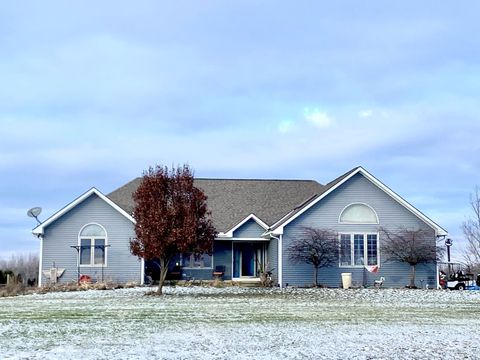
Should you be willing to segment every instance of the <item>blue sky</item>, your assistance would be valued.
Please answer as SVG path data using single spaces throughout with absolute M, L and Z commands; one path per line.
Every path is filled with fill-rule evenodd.
M 360 164 L 450 232 L 458 253 L 462 239 L 460 224 L 469 213 L 469 195 L 480 181 L 480 47 L 479 2 L 404 1 L 394 4 L 381 1 L 358 2 L 278 1 L 135 1 L 81 1 L 1 2 L 0 8 L 0 256 L 38 250 L 38 241 L 29 233 L 35 222 L 25 215 L 31 206 L 43 206 L 42 220 L 94 185 L 106 194 L 139 175 L 150 165 L 189 163 L 200 177 L 283 178 L 306 178 L 325 183 Z

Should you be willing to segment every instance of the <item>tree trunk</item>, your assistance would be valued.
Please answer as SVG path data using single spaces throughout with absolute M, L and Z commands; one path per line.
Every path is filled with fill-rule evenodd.
M 159 284 L 157 292 L 158 295 L 162 295 L 163 294 L 162 290 L 164 285 L 165 279 L 168 271 L 169 259 L 165 259 L 164 258 L 160 259 L 160 273 Z
M 318 276 L 318 268 L 314 266 L 314 287 L 317 287 L 318 285 L 317 274 Z
M 409 287 L 412 288 L 416 288 L 415 283 L 415 274 L 416 270 L 415 265 L 411 265 L 411 272 L 410 283 Z

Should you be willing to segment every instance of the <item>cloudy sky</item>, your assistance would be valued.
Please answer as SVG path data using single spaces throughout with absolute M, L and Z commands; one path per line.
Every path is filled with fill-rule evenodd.
M 325 183 L 360 164 L 450 232 L 458 252 L 462 237 L 459 225 L 469 213 L 469 195 L 480 180 L 480 43 L 479 2 L 470 0 L 460 4 L 444 1 L 361 2 L 279 1 L 75 1 L 2 1 L 0 11 L 0 256 L 38 250 L 38 242 L 29 232 L 36 222 L 25 214 L 31 206 L 43 206 L 42 220 L 94 185 L 106 194 L 142 173 L 149 165 L 189 163 L 200 177 L 313 179 Z

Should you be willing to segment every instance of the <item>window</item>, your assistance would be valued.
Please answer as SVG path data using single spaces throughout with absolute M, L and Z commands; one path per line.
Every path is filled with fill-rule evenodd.
M 340 215 L 339 220 L 340 223 L 355 224 L 378 224 L 378 218 L 376 213 L 369 205 L 359 203 L 355 203 L 348 206 L 344 209 Z
M 367 265 L 378 265 L 378 242 L 377 235 L 375 234 L 367 234 Z
M 212 256 L 205 254 L 184 253 L 183 255 L 182 253 L 182 267 L 185 268 L 212 268 Z
M 106 266 L 106 259 L 107 235 L 104 228 L 97 224 L 89 224 L 84 226 L 79 235 L 79 262 L 81 266 Z
M 366 234 L 360 233 L 344 234 L 346 233 L 340 235 L 340 266 L 344 267 L 355 266 L 363 267 L 365 265 L 378 265 L 378 234 Z
M 350 234 L 341 234 L 340 249 L 340 265 L 343 266 L 347 266 L 351 265 L 352 259 L 352 255 L 351 238 Z
M 354 261 L 354 265 L 364 265 L 364 248 L 365 250 L 363 235 L 359 234 L 354 234 L 353 238 L 354 244 L 354 256 L 353 254 Z

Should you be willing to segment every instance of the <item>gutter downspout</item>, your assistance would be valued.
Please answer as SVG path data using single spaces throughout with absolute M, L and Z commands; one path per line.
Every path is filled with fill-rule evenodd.
M 141 264 L 141 269 L 140 273 L 141 273 L 140 285 L 144 286 L 145 272 L 145 259 L 143 258 L 142 257 L 140 262 Z
M 440 289 L 440 280 L 439 276 L 440 276 L 439 270 L 439 266 L 438 261 L 435 261 L 436 267 L 436 279 L 435 283 L 436 285 L 435 289 Z M 437 242 L 445 239 L 447 235 L 439 235 L 436 229 L 435 231 L 436 242 L 435 244 L 437 247 Z
M 282 249 L 282 235 L 279 235 L 279 237 L 277 237 L 270 233 L 269 236 L 272 238 L 277 240 L 278 244 L 278 284 L 280 288 L 282 288 L 283 278 L 283 274 L 282 267 L 283 269 Z
M 39 262 L 38 277 L 38 281 L 37 286 L 40 287 L 42 286 L 42 273 L 43 247 L 43 236 L 44 235 L 40 234 L 35 235 L 40 239 L 40 247 Z

